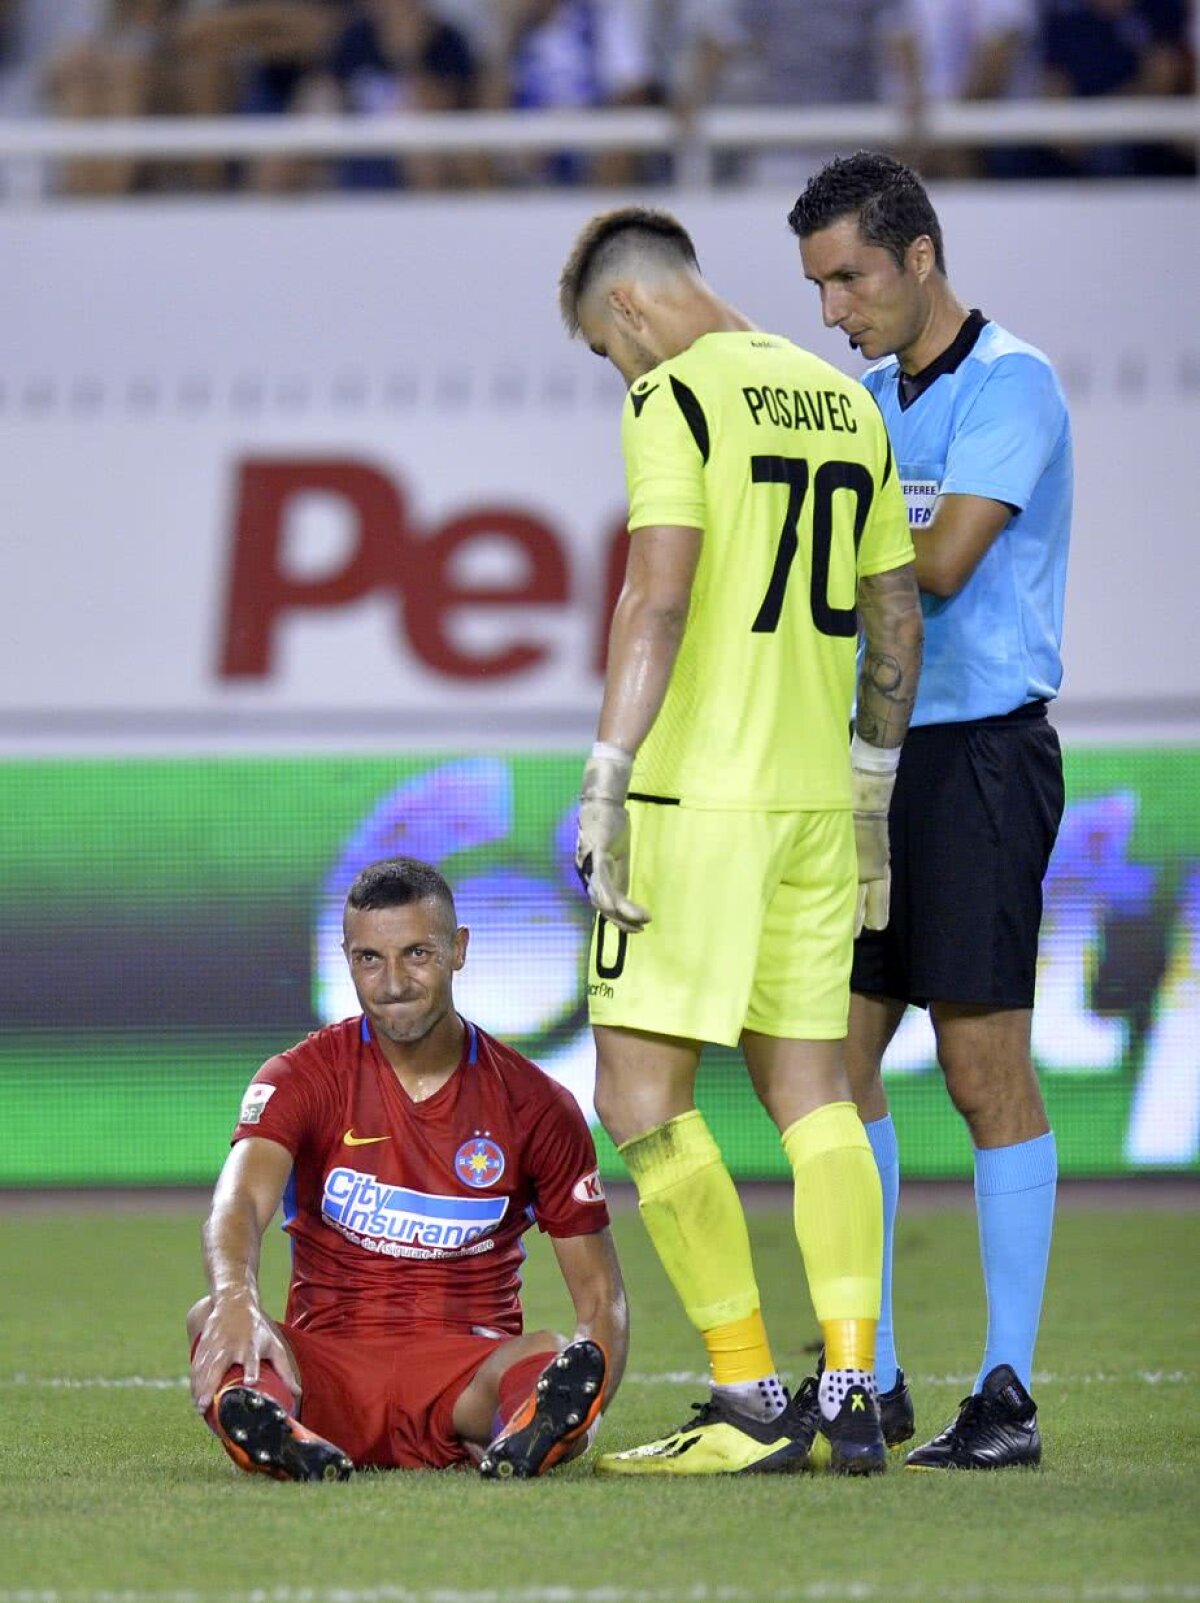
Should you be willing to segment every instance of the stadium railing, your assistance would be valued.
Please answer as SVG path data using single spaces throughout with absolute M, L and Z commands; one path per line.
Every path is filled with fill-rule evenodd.
M 154 161 L 188 157 L 244 157 L 275 152 L 311 156 L 479 152 L 528 154 L 558 151 L 665 153 L 674 157 L 674 182 L 682 187 L 708 187 L 714 182 L 718 155 L 728 150 L 852 148 L 858 144 L 1005 147 L 1038 143 L 1066 147 L 1128 141 L 1176 142 L 1200 150 L 1200 97 L 1130 99 L 934 104 L 917 125 L 898 108 L 869 104 L 811 109 L 721 107 L 704 111 L 685 126 L 667 110 L 423 113 L 361 118 L 346 115 L 76 120 L 50 119 L 0 120 L 0 179 L 5 197 L 40 198 L 42 188 L 19 180 L 30 164 L 54 159 L 118 156 Z

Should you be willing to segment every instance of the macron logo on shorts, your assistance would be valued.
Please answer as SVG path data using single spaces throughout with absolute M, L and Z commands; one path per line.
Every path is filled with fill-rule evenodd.
M 335 1167 L 326 1176 L 321 1212 L 323 1217 L 343 1233 L 367 1243 L 379 1243 L 381 1247 L 413 1247 L 441 1254 L 461 1250 L 494 1231 L 504 1218 L 509 1203 L 506 1196 L 466 1197 L 433 1195 L 380 1182 L 377 1177 L 345 1167 Z
M 575 1200 L 585 1203 L 601 1203 L 605 1201 L 605 1195 L 598 1170 L 594 1170 L 577 1181 L 572 1191 L 572 1195 Z

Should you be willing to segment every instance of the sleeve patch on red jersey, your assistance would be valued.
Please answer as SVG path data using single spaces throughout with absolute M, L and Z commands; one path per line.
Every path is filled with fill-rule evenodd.
M 238 1123 L 245 1125 L 254 1125 L 260 1122 L 264 1108 L 277 1087 L 271 1084 L 253 1083 L 247 1089 L 242 1104 Z
M 575 1200 L 585 1203 L 603 1203 L 606 1198 L 598 1170 L 594 1170 L 577 1181 L 573 1188 L 572 1195 Z

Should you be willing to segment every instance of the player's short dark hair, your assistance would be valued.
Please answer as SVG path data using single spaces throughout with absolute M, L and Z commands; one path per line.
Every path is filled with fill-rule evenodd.
M 892 157 L 878 152 L 861 150 L 849 157 L 832 159 L 810 179 L 788 216 L 788 224 L 799 239 L 804 239 L 848 216 L 856 216 L 860 234 L 866 242 L 887 249 L 901 268 L 909 245 L 924 234 L 933 242 L 937 269 L 945 275 L 946 268 L 941 224 L 921 180 L 914 170 Z
M 594 216 L 578 236 L 559 278 L 559 306 L 565 326 L 572 337 L 579 332 L 578 307 L 591 285 L 617 261 L 622 252 L 634 248 L 657 256 L 668 264 L 700 270 L 695 247 L 686 229 L 671 213 L 654 208 L 630 206 Z
M 408 857 L 395 857 L 374 862 L 364 867 L 356 876 L 347 893 L 346 910 L 373 910 L 408 905 L 429 899 L 444 903 L 455 925 L 457 918 L 452 891 L 444 877 L 428 863 Z

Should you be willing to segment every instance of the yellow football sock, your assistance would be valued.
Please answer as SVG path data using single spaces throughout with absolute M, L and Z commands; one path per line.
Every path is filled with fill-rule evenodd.
M 720 1386 L 733 1386 L 758 1381 L 774 1375 L 775 1368 L 761 1311 L 756 1308 L 749 1316 L 701 1331 L 709 1355 L 713 1384 Z
M 640 1211 L 656 1251 L 691 1320 L 708 1345 L 714 1384 L 729 1385 L 756 1380 L 776 1373 L 763 1324 L 744 1214 L 733 1182 L 701 1114 L 693 1109 L 620 1146 L 620 1151 L 638 1191 Z
M 852 1102 L 829 1103 L 789 1126 L 782 1138 L 795 1181 L 794 1221 L 814 1308 L 825 1337 L 827 1369 L 852 1368 L 873 1372 L 876 1328 L 880 1312 L 883 1238 L 882 1195 L 878 1171 L 865 1131 Z
M 825 1369 L 853 1369 L 873 1374 L 875 1367 L 877 1320 L 861 1319 L 827 1320 L 821 1323 L 825 1346 Z

